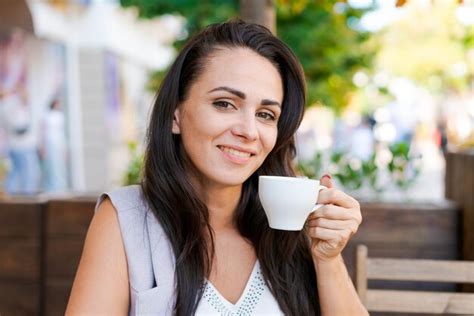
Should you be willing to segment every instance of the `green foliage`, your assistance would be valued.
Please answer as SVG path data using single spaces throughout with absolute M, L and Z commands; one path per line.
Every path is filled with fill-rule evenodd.
M 372 190 L 374 192 L 378 195 L 379 194 L 383 191 L 383 188 L 380 186 L 379 169 L 376 162 L 377 156 L 374 152 L 369 160 L 365 161 L 362 162 L 362 173 L 364 178 L 368 185 Z
M 464 91 L 470 88 L 470 81 L 474 73 L 474 62 L 469 55 L 471 50 L 474 46 L 474 28 L 470 25 L 463 25 L 456 16 L 456 11 L 459 7 L 458 1 L 450 0 L 433 1 L 428 5 L 424 5 L 419 1 L 410 1 L 404 7 L 403 13 L 399 19 L 374 36 L 374 40 L 380 42 L 380 49 L 376 58 L 377 67 L 397 76 L 409 78 L 418 84 L 428 88 L 433 92 L 454 91 Z
M 5 180 L 7 174 L 8 168 L 7 159 L 0 157 L 0 192 L 3 185 L 3 184 Z
M 314 156 L 312 160 L 307 162 L 300 162 L 297 167 L 298 171 L 309 178 L 313 178 L 311 179 L 317 178 L 318 174 L 321 172 L 322 168 L 323 160 L 323 156 L 321 152 L 317 152 Z
M 367 43 L 368 33 L 358 32 L 347 25 L 354 24 L 364 11 L 352 9 L 347 5 L 339 3 L 342 8 L 340 13 L 336 13 L 334 9 L 334 1 L 278 1 L 277 9 L 278 23 L 278 33 L 281 39 L 287 43 L 295 52 L 302 64 L 305 71 L 308 91 L 308 105 L 319 103 L 329 106 L 339 112 L 347 105 L 351 94 L 355 89 L 352 80 L 354 73 L 362 68 L 370 66 L 373 54 L 369 46 L 363 44 Z M 305 2 L 306 4 L 295 7 L 290 5 L 296 2 Z
M 337 166 L 337 170 L 333 175 L 344 187 L 350 190 L 356 190 L 362 187 L 364 176 L 361 166 L 361 162 L 357 160 L 349 159 L 348 155 L 344 153 L 340 152 L 334 152 L 331 156 L 331 162 Z
M 131 159 L 126 172 L 123 180 L 123 184 L 126 185 L 138 184 L 141 182 L 144 159 L 143 153 L 140 152 L 136 142 L 129 142 L 128 147 Z
M 152 18 L 159 15 L 170 14 L 181 15 L 186 18 L 186 30 L 188 34 L 192 34 L 202 29 L 209 24 L 221 22 L 238 15 L 239 0 L 202 0 L 198 2 L 193 0 L 175 0 L 171 1 L 165 0 L 120 0 L 120 4 L 125 7 L 137 7 L 140 17 L 147 18 Z M 174 45 L 178 48 L 182 47 L 183 41 L 179 41 Z
M 146 89 L 154 93 L 155 92 L 157 91 L 161 84 L 167 72 L 167 69 L 159 71 L 157 71 L 153 72 L 150 76 L 147 84 Z
M 400 189 L 404 190 L 408 189 L 412 185 L 419 173 L 420 169 L 418 165 L 411 159 L 409 154 L 410 148 L 408 144 L 403 142 L 401 143 L 397 143 L 391 146 L 390 150 L 392 154 L 392 158 L 388 165 L 388 169 L 390 172 L 392 179 Z
M 317 152 L 311 161 L 300 161 L 297 166 L 299 173 L 311 178 L 316 178 L 326 170 L 330 170 L 334 178 L 347 190 L 356 191 L 364 187 L 368 188 L 377 196 L 389 188 L 391 184 L 404 192 L 413 185 L 420 172 L 419 157 L 415 157 L 410 154 L 410 147 L 408 143 L 402 142 L 390 146 L 391 158 L 385 166 L 381 166 L 377 152 L 372 155 L 369 160 L 363 161 L 359 159 L 350 157 L 347 152 L 334 152 L 330 154 L 330 166 L 324 166 L 322 152 Z M 384 170 L 388 172 L 388 177 L 389 183 L 382 183 L 383 175 Z
M 364 11 L 354 9 L 342 2 L 331 0 L 318 1 L 298 0 L 276 0 L 276 7 L 278 36 L 292 48 L 304 67 L 307 83 L 307 105 L 318 103 L 330 106 L 339 112 L 346 106 L 352 93 L 355 89 L 352 82 L 352 75 L 362 67 L 368 67 L 371 63 L 373 51 L 365 44 L 369 36 L 365 33 L 359 32 L 348 26 L 355 23 Z M 179 14 L 187 18 L 186 30 L 190 34 L 200 30 L 210 23 L 221 22 L 239 15 L 239 0 L 220 1 L 216 0 L 195 1 L 185 0 L 172 1 L 156 0 L 121 0 L 122 6 L 133 6 L 138 8 L 141 17 L 148 18 L 164 14 Z M 159 73 L 152 77 L 150 88 L 156 90 L 159 86 L 163 75 Z M 175 44 L 176 48 L 180 48 L 184 42 L 180 41 Z M 336 4 L 339 8 L 338 13 L 333 9 Z

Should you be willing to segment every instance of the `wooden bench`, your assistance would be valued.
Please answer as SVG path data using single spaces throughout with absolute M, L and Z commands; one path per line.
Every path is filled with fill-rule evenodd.
M 404 259 L 372 258 L 368 257 L 368 248 L 364 245 L 359 245 L 357 249 L 356 268 L 356 283 L 357 291 L 363 303 L 370 312 L 422 313 L 441 314 L 451 314 L 474 315 L 474 293 L 436 292 L 401 290 L 375 289 L 368 289 L 368 280 L 418 281 L 427 282 L 470 283 L 474 283 L 474 261 L 438 260 Z

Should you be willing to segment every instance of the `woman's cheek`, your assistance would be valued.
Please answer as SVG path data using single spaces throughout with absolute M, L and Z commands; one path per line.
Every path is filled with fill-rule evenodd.
M 276 126 L 266 131 L 266 132 L 263 137 L 263 146 L 266 152 L 266 155 L 268 155 L 273 149 L 276 143 L 278 132 Z

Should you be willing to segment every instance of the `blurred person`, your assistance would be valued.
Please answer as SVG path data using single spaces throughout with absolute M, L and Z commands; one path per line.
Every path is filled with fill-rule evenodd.
M 436 123 L 436 136 L 435 134 L 437 144 L 444 156 L 447 152 L 448 146 L 448 140 L 446 128 L 447 123 L 446 122 L 445 118 L 441 117 L 440 117 Z
M 67 190 L 66 148 L 65 121 L 64 114 L 61 108 L 61 103 L 59 99 L 54 99 L 51 104 L 43 119 L 42 126 L 41 155 L 44 165 L 44 170 L 45 190 L 48 192 L 59 192 Z
M 36 136 L 33 131 L 30 110 L 23 95 L 12 94 L 7 97 L 3 97 L 0 103 L 0 108 L 1 112 L 0 117 L 1 124 L 5 131 L 6 137 L 6 146 L 10 165 L 5 184 L 5 191 L 9 194 L 36 194 L 39 190 L 40 172 L 38 152 Z
M 364 117 L 359 125 L 352 130 L 350 134 L 350 140 L 349 153 L 351 157 L 354 157 L 364 161 L 368 161 L 371 157 L 374 152 L 375 138 L 370 124 L 370 120 L 368 117 Z
M 6 137 L 5 132 L 1 127 L 0 130 L 0 197 L 4 194 L 5 190 L 5 181 L 7 173 L 8 167 L 7 162 L 8 162 L 7 158 Z
M 26 85 L 26 68 L 24 42 L 24 36 L 23 32 L 19 30 L 15 30 L 13 33 L 0 35 L 0 127 L 2 127 L 6 136 L 6 141 L 7 153 L 10 165 L 5 184 L 5 191 L 10 194 L 34 194 L 39 191 L 40 171 L 38 154 L 37 139 L 33 129 L 33 123 L 31 115 L 31 109 L 28 104 Z
M 410 144 L 413 138 L 415 130 L 419 120 L 420 112 L 419 114 L 421 92 L 419 88 L 411 81 L 405 78 L 397 78 L 389 85 L 389 89 L 395 98 L 393 101 L 387 104 L 387 108 L 390 114 L 390 121 L 396 129 L 396 134 L 393 143 L 405 142 L 405 143 Z
M 340 118 L 336 118 L 335 121 L 333 132 L 333 151 L 336 152 L 343 152 L 347 151 L 350 146 L 350 140 L 348 136 L 349 134 L 350 136 L 350 129 L 344 120 Z
M 309 128 L 305 130 L 298 129 L 296 136 L 296 146 L 298 154 L 298 160 L 307 161 L 311 161 L 315 156 L 317 152 L 317 145 L 316 140 L 317 136 L 315 131 L 313 128 Z
M 164 79 L 155 101 L 150 120 L 142 185 L 121 188 L 101 196 L 89 230 L 65 315 L 137 315 L 143 313 L 159 315 L 259 314 L 278 315 L 367 315 L 347 272 L 340 253 L 361 222 L 360 206 L 353 198 L 333 188 L 330 176 L 324 176 L 321 181 L 328 189 L 321 190 L 317 203 L 325 205 L 310 215 L 302 232 L 271 230 L 258 197 L 258 175 L 296 176 L 292 163 L 295 156 L 294 135 L 302 119 L 305 105 L 305 85 L 302 67 L 290 49 L 263 26 L 235 21 L 210 26 L 191 38 L 179 54 Z

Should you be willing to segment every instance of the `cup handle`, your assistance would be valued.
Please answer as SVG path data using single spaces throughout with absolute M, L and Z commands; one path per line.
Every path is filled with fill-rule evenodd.
M 325 205 L 323 204 L 316 204 L 311 211 L 310 214 L 318 209 L 323 206 Z M 324 189 L 329 189 L 325 186 L 321 185 L 319 186 L 319 190 L 318 192 Z

